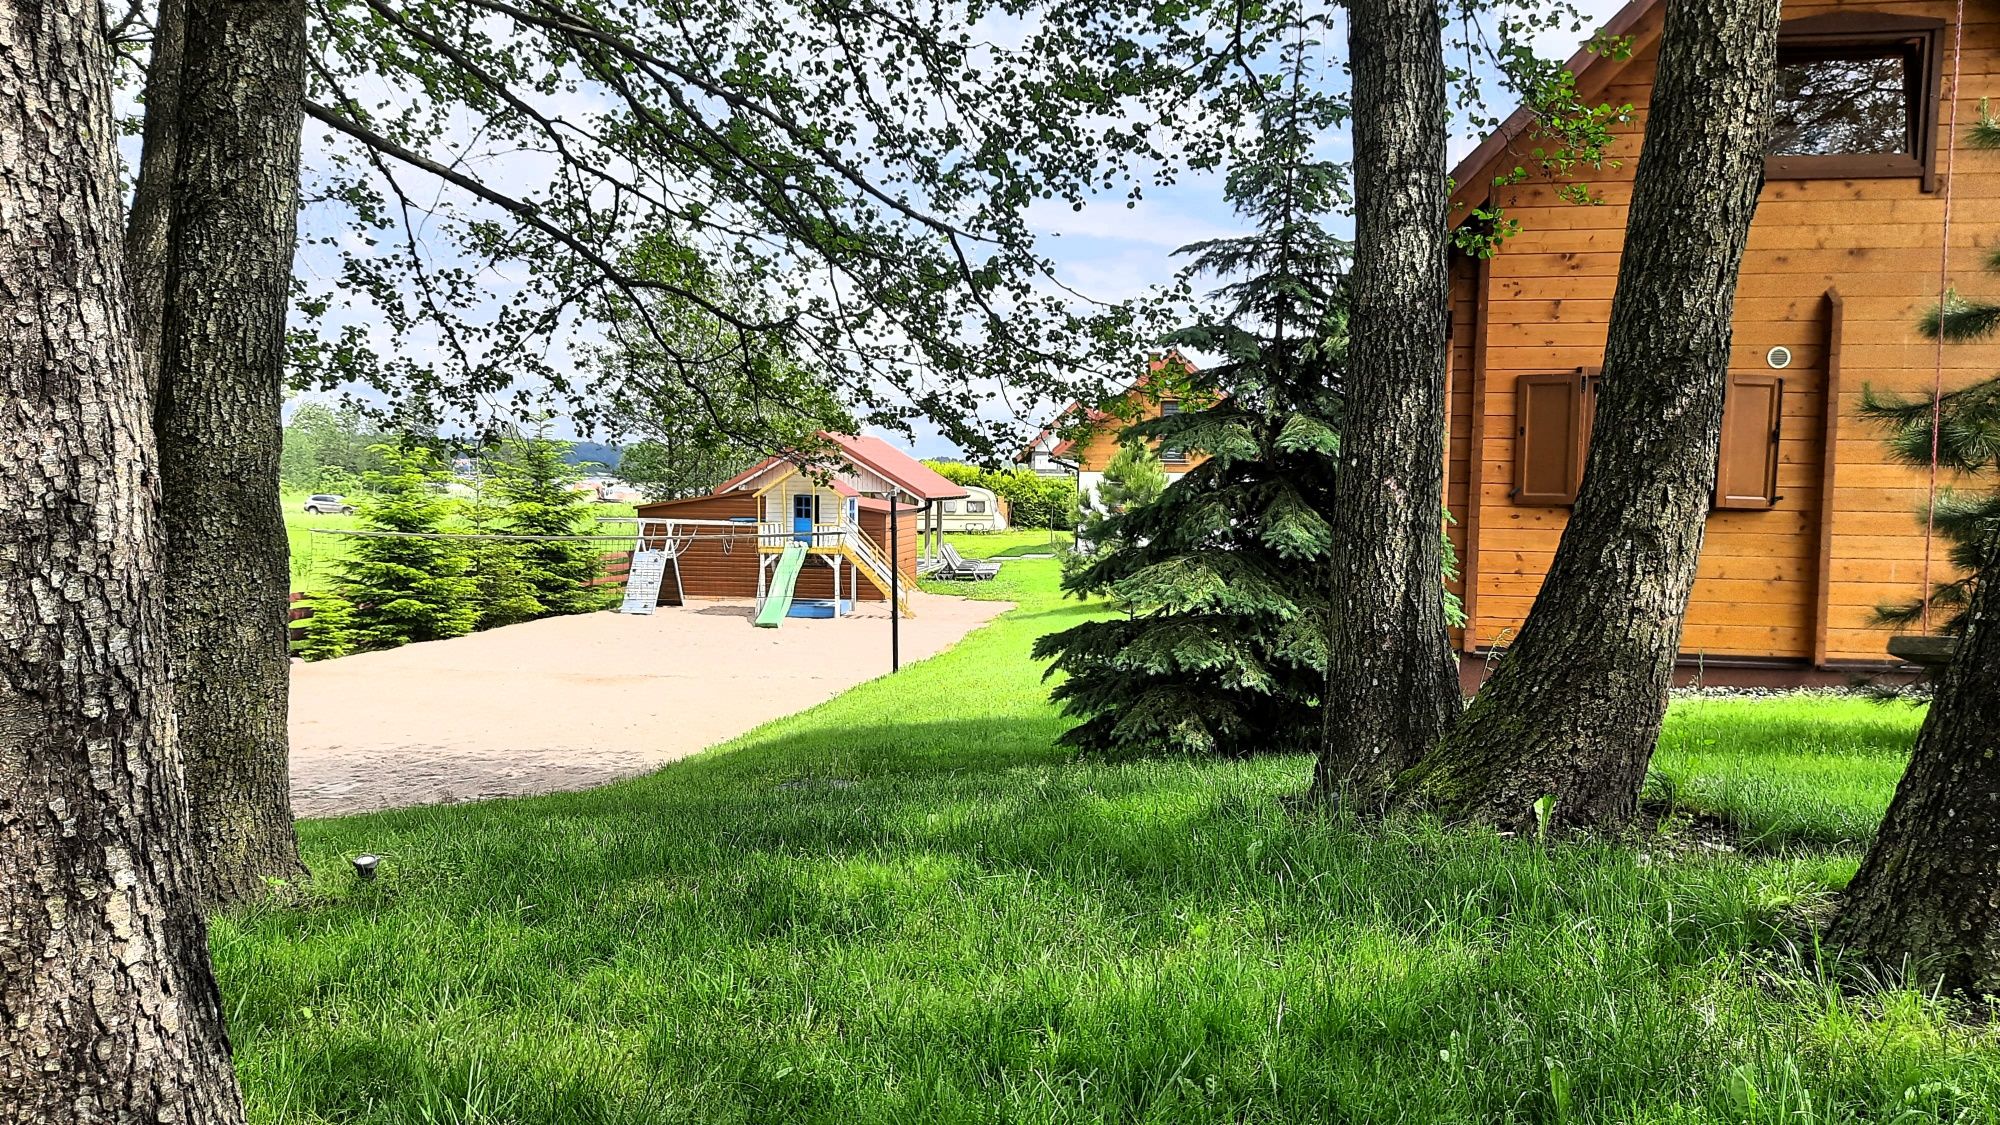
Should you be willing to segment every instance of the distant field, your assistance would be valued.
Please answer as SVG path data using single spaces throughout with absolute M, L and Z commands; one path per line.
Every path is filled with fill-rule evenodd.
M 283 493 L 282 508 L 291 554 L 291 589 L 296 592 L 324 591 L 335 580 L 337 563 L 346 556 L 350 538 L 314 532 L 352 530 L 361 526 L 357 517 L 310 515 L 302 509 L 310 492 L 288 492 Z M 591 506 L 593 514 L 600 518 L 631 517 L 635 511 L 631 504 L 605 503 Z M 623 549 L 620 544 L 606 541 L 606 551 Z

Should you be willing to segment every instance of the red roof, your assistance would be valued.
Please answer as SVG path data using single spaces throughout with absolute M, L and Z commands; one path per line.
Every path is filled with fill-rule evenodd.
M 1149 357 L 1148 370 L 1117 396 L 1123 397 L 1141 389 L 1150 387 L 1156 374 L 1165 367 L 1170 357 L 1190 372 L 1200 371 L 1198 367 L 1175 348 L 1171 348 L 1166 352 Z M 1055 420 L 1038 432 L 1035 438 L 1015 456 L 1015 462 L 1028 461 L 1034 447 L 1046 437 L 1056 436 L 1065 418 L 1077 411 L 1084 409 L 1080 403 L 1072 401 L 1057 414 Z M 1094 428 L 1112 420 L 1112 415 L 1095 407 L 1085 410 L 1085 425 Z M 1061 457 L 1075 448 L 1076 442 L 1071 439 L 1061 439 L 1050 451 L 1052 456 Z
M 881 438 L 827 433 L 820 435 L 839 446 L 848 461 L 857 467 L 867 469 L 901 488 L 905 492 L 921 500 L 957 499 L 969 495 L 964 489 Z
M 958 499 L 970 495 L 964 489 L 880 438 L 822 433 L 822 437 L 834 443 L 852 466 L 872 472 L 920 500 Z M 708 496 L 718 496 L 739 488 L 776 466 L 790 463 L 788 458 L 772 455 L 716 486 Z M 859 496 L 853 485 L 836 478 L 830 485 L 842 496 Z M 642 511 L 663 504 L 680 503 L 685 501 L 664 501 L 640 506 Z

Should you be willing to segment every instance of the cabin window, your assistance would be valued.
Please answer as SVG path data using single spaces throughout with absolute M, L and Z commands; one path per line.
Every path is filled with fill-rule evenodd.
M 943 502 L 943 509 L 946 514 L 956 514 L 958 510 L 958 501 L 947 500 Z
M 966 514 L 986 514 L 986 503 L 982 500 L 967 500 L 965 503 L 965 510 Z
M 1575 503 L 1587 458 L 1600 379 L 1593 368 L 1568 373 L 1523 375 L 1517 383 L 1514 503 L 1519 506 L 1566 507 Z M 1732 374 L 1728 376 L 1714 505 L 1717 510 L 1766 510 L 1776 505 L 1785 380 L 1769 374 Z
M 1159 456 L 1162 461 L 1168 463 L 1184 463 L 1187 459 L 1186 451 L 1168 446 L 1164 446 L 1160 449 Z M 1177 401 L 1163 401 L 1160 405 L 1161 417 L 1170 417 L 1178 415 L 1181 411 L 1181 404 Z
M 1926 191 L 1932 187 L 1935 110 L 1938 94 L 1938 41 L 1943 22 L 1858 12 L 1792 21 L 1781 32 L 1775 77 L 1772 129 L 1767 146 L 1766 175 L 1772 179 L 1921 177 Z

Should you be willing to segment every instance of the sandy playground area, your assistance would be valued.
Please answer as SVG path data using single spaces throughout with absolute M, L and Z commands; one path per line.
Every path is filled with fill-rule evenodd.
M 645 772 L 817 703 L 889 671 L 889 621 L 886 605 L 863 603 L 855 615 L 838 620 L 788 619 L 777 630 L 753 628 L 748 603 L 696 602 L 637 617 L 604 612 L 540 620 L 463 637 L 293 667 L 290 719 L 293 812 L 306 817 L 578 789 Z M 1011 604 L 915 593 L 915 617 L 903 622 L 901 650 L 905 664 L 939 653 Z

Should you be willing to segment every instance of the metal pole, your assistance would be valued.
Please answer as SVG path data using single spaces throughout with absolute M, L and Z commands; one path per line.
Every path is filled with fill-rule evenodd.
M 890 495 L 889 521 L 890 525 L 890 588 L 892 673 L 900 670 L 900 555 L 899 551 L 900 493 L 892 491 Z

